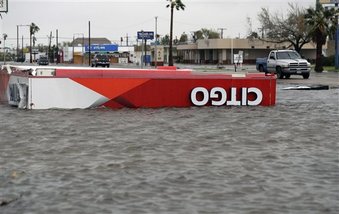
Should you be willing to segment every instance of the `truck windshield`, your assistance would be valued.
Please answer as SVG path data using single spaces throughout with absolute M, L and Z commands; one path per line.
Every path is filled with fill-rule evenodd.
M 301 59 L 300 55 L 296 52 L 288 51 L 290 52 L 277 52 L 277 59 Z
M 106 55 L 97 55 L 97 58 L 100 60 L 108 60 L 108 56 Z

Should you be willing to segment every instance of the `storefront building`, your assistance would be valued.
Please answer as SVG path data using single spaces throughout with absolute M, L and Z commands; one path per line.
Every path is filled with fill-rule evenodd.
M 240 39 L 235 39 L 229 38 L 227 39 L 208 39 L 198 40 L 194 43 L 186 44 L 180 44 L 176 46 L 177 52 L 177 57 L 178 61 L 183 63 L 198 64 L 230 64 L 237 63 L 234 57 L 241 55 L 242 63 L 247 64 L 255 64 L 256 58 L 260 58 L 267 57 L 271 50 L 282 49 L 293 49 L 290 47 L 290 43 L 281 43 L 281 44 L 265 42 L 260 40 Z M 316 46 L 312 43 L 308 43 L 303 46 L 301 53 L 302 57 L 311 61 L 316 58 Z

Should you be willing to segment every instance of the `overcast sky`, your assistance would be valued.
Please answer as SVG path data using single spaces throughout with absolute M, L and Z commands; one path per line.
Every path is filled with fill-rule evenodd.
M 158 16 L 158 34 L 163 35 L 169 34 L 169 30 L 170 10 L 166 8 L 167 0 L 9 0 L 8 14 L 2 14 L 2 20 L 0 20 L 0 34 L 6 33 L 8 36 L 6 43 L 10 47 L 16 47 L 17 25 L 26 25 L 33 22 L 41 29 L 36 35 L 38 44 L 41 43 L 46 44 L 48 40 L 47 35 L 52 31 L 54 36 L 57 28 L 59 32 L 59 42 L 67 41 L 71 41 L 73 36 L 79 37 L 79 33 L 88 37 L 88 22 L 91 21 L 91 37 L 105 37 L 114 42 L 120 43 L 120 37 L 124 37 L 128 34 L 130 42 L 135 42 L 137 31 L 155 31 L 155 17 Z M 316 0 L 181 0 L 186 6 L 185 11 L 175 11 L 174 18 L 174 35 L 179 37 L 184 32 L 190 34 L 190 32 L 205 28 L 217 30 L 220 28 L 226 28 L 223 33 L 224 37 L 246 37 L 248 30 L 247 17 L 251 18 L 254 31 L 259 27 L 257 16 L 262 8 L 267 8 L 272 12 L 277 12 L 286 13 L 289 7 L 287 2 L 296 3 L 301 7 L 307 8 L 315 5 Z M 20 36 L 29 37 L 29 31 L 27 27 L 20 27 Z M 24 43 L 29 45 L 29 40 L 25 39 Z

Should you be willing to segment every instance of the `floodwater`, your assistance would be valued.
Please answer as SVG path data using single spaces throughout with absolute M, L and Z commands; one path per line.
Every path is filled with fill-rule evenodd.
M 189 214 L 202 213 L 262 214 L 269 213 L 339 213 L 339 149 L 338 145 L 339 121 L 339 89 L 316 91 L 294 91 L 282 90 L 283 85 L 277 88 L 277 104 L 273 107 L 222 107 L 143 109 L 126 109 L 114 110 L 102 109 L 80 110 L 20 110 L 0 104 L 0 213 L 8 214 L 27 213 L 77 213 L 81 214 L 104 213 L 163 213 L 170 214 L 185 213 Z

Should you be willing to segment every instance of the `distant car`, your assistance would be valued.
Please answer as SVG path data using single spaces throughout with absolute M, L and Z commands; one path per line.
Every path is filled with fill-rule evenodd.
M 96 54 L 93 58 L 91 62 L 92 67 L 96 67 L 100 66 L 105 67 L 109 67 L 110 65 L 110 61 L 108 55 L 104 54 Z
M 21 56 L 20 55 L 17 59 L 17 62 L 25 62 L 25 57 Z
M 49 63 L 48 58 L 45 56 L 41 56 L 38 60 L 38 62 L 37 60 L 38 65 L 48 65 Z

